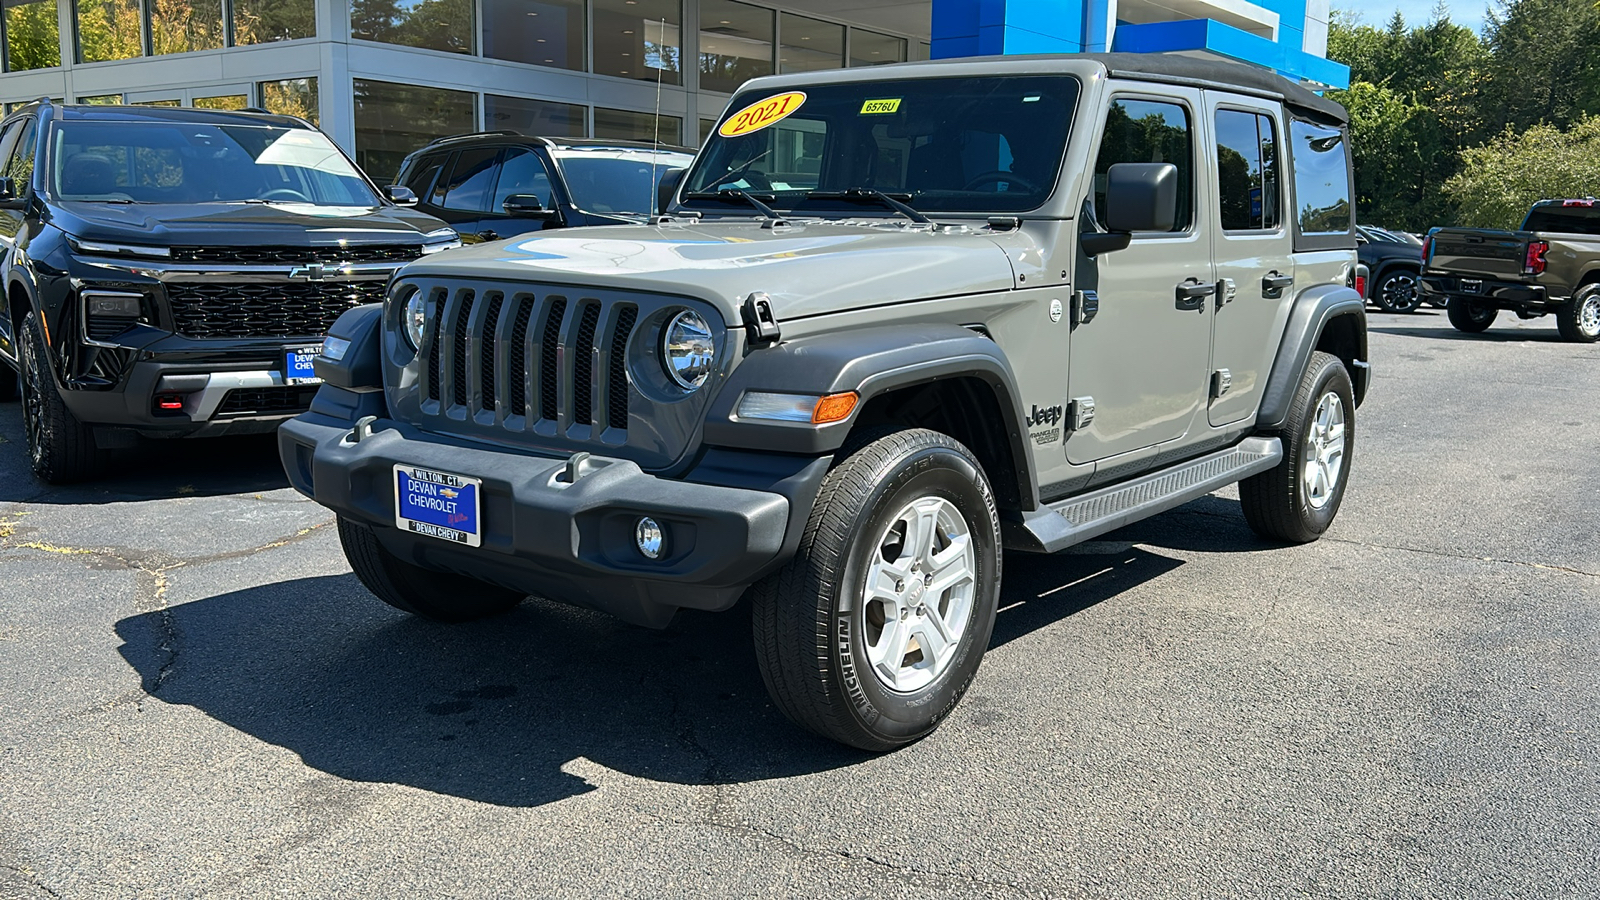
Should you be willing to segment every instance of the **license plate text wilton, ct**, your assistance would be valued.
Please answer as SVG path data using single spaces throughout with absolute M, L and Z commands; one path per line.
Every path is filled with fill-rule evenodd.
M 402 530 L 473 547 L 481 546 L 479 519 L 480 509 L 481 479 L 396 464 L 394 468 L 396 496 L 396 526 Z

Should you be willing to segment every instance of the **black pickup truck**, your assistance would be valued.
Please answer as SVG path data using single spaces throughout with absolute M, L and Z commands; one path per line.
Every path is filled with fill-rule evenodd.
M 1554 313 L 1562 338 L 1584 343 L 1600 340 L 1600 207 L 1594 198 L 1540 201 L 1533 206 L 1518 231 L 1456 228 L 1433 228 L 1424 243 L 1421 288 L 1425 298 L 1448 298 L 1448 316 L 1454 328 L 1471 334 L 1485 331 L 1501 310 L 1509 310 L 1526 320 Z

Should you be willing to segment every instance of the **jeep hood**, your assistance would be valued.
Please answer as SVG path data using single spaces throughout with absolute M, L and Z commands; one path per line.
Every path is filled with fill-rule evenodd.
M 759 223 L 718 222 L 690 225 L 613 226 L 564 230 L 463 247 L 407 264 L 401 277 L 413 275 L 568 284 L 695 297 L 716 305 L 729 323 L 737 323 L 743 299 L 756 290 L 769 294 L 779 320 L 906 301 L 1012 289 L 1013 270 L 1003 249 L 983 231 L 931 231 L 879 225 L 808 223 L 776 229 L 762 228 Z

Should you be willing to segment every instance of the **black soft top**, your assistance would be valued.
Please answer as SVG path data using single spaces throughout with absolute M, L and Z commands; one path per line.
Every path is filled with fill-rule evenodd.
M 1102 62 L 1113 77 L 1176 83 L 1189 82 L 1199 86 L 1241 90 L 1247 93 L 1281 97 L 1290 108 L 1342 124 L 1348 124 L 1348 113 L 1342 106 L 1269 69 L 1221 58 L 1203 58 L 1165 53 L 1106 53 L 1102 54 L 1079 54 L 1069 58 L 1088 58 Z

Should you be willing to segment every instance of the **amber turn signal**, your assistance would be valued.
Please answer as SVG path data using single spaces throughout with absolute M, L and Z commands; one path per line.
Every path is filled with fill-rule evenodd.
M 811 421 L 815 424 L 825 424 L 840 421 L 848 417 L 858 403 L 859 397 L 854 391 L 824 396 L 819 399 L 814 409 Z

